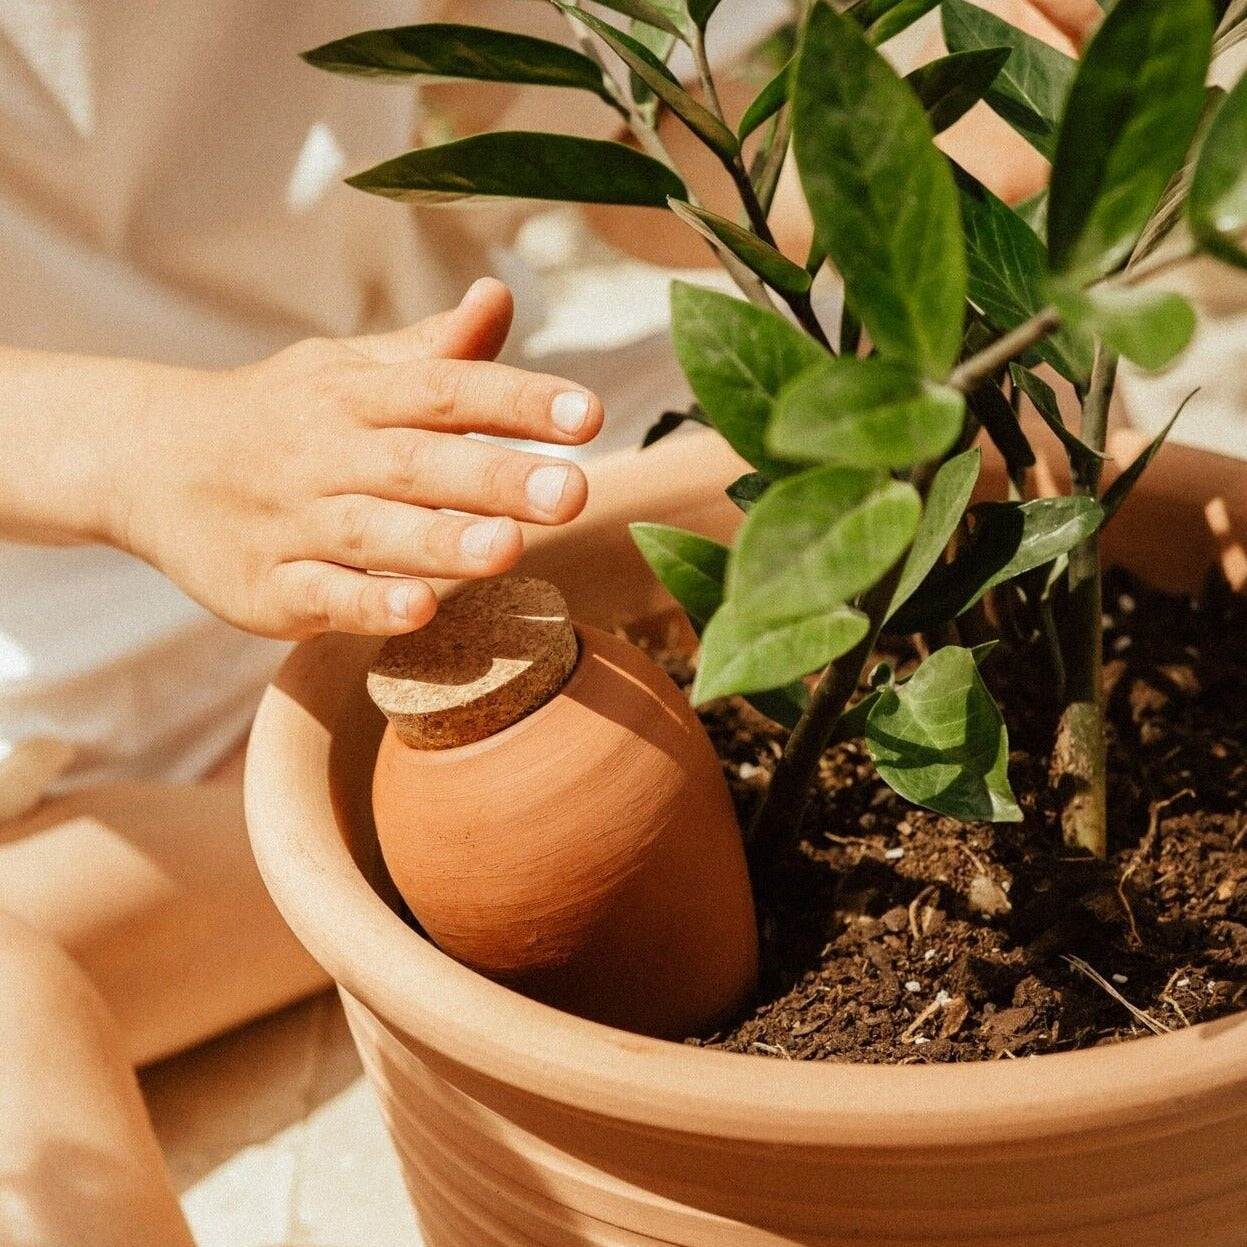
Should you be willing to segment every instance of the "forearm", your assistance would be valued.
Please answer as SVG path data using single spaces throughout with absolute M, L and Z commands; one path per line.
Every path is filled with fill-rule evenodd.
M 135 361 L 0 348 L 0 477 L 0 538 L 13 541 L 59 545 L 92 542 L 118 542 L 124 483 L 140 468 L 133 458 L 135 423 L 151 399 L 154 382 L 165 369 Z

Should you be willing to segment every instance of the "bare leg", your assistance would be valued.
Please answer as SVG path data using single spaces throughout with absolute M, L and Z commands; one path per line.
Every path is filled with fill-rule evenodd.
M 0 1105 L 0 1242 L 32 1247 L 194 1247 L 148 1120 L 120 1033 L 105 1004 L 83 973 L 52 941 L 0 913 Z
M 140 1065 L 191 1045 L 327 986 L 328 978 L 294 939 L 268 898 L 253 861 L 246 835 L 237 767 L 226 766 L 215 781 L 192 786 L 133 783 L 108 786 L 46 803 L 31 815 L 0 828 L 0 908 L 56 941 L 86 972 L 118 1021 L 129 1060 Z

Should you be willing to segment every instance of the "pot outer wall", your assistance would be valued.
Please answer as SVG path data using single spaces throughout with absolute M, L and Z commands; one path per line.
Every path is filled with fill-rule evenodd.
M 424 941 L 396 916 L 369 815 L 371 769 L 383 723 L 362 690 L 375 642 L 326 636 L 299 647 L 266 697 L 252 735 L 247 778 L 248 817 L 261 870 L 292 928 L 338 981 L 365 1067 L 375 1085 L 430 1247 L 640 1247 L 648 1242 L 700 1247 L 1176 1247 L 1243 1247 L 1247 1242 L 1247 1019 L 1242 1015 L 1172 1034 L 1084 1052 L 978 1065 L 897 1067 L 794 1063 L 693 1049 L 616 1030 L 538 1005 L 470 972 Z M 648 616 L 663 600 L 621 527 L 637 515 L 724 535 L 734 519 L 717 492 L 742 469 L 715 440 L 694 436 L 660 444 L 635 462 L 603 462 L 591 468 L 594 503 L 580 526 L 535 548 L 527 569 L 561 584 L 577 617 L 606 625 Z M 1164 516 L 1168 564 L 1193 579 L 1219 550 L 1233 567 L 1247 515 L 1240 464 L 1175 447 L 1162 453 L 1114 525 L 1112 543 L 1119 558 L 1131 508 L 1147 525 Z
M 389 725 L 381 742 L 373 783 L 373 809 L 381 852 L 393 882 L 428 936 L 455 959 L 533 998 L 586 1018 L 646 1034 L 676 1039 L 707 1031 L 738 1012 L 756 986 L 758 955 L 756 921 L 741 836 L 720 764 L 687 699 L 661 669 L 627 640 L 578 624 L 579 661 L 562 690 L 535 712 L 486 739 L 453 749 L 423 750 L 406 746 Z

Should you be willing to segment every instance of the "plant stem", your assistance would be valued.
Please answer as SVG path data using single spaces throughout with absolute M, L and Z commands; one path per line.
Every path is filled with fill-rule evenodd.
M 1064 843 L 1068 847 L 1085 851 L 1102 860 L 1107 856 L 1106 741 L 1102 701 L 1102 624 L 1101 575 L 1098 534 L 1092 535 L 1070 552 L 1068 577 L 1070 613 L 1066 659 L 1066 692 L 1053 757 L 1054 777 L 1063 801 L 1061 816 Z M 1084 407 L 1080 437 L 1090 448 L 1102 453 L 1106 443 L 1108 410 L 1116 375 L 1117 355 L 1097 342 L 1090 386 Z M 1075 493 L 1093 498 L 1099 495 L 1101 459 L 1087 455 L 1085 462 L 1073 465 Z
M 840 717 L 861 680 L 876 643 L 904 564 L 903 557 L 880 582 L 866 593 L 859 605 L 870 622 L 866 633 L 855 647 L 826 667 L 811 695 L 810 704 L 792 731 L 764 797 L 753 816 L 747 833 L 747 847 L 756 868 L 775 861 L 798 837 L 801 818 L 808 801 L 812 778 L 824 751 L 833 740 Z
M 1055 308 L 1047 307 L 959 365 L 949 376 L 946 385 L 968 394 L 1022 353 L 1061 326 L 1061 317 Z

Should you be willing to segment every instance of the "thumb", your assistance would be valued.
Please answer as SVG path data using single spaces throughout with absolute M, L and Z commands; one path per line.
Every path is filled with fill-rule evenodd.
M 455 308 L 427 317 L 412 325 L 384 334 L 366 335 L 351 339 L 351 345 L 378 363 L 393 364 L 434 357 L 465 360 L 491 360 L 501 351 L 510 328 L 514 309 L 513 299 L 509 287 L 496 279 L 487 277 L 475 281 Z

